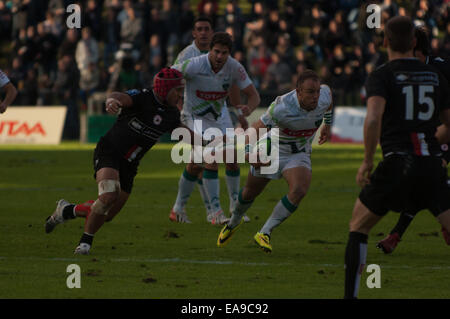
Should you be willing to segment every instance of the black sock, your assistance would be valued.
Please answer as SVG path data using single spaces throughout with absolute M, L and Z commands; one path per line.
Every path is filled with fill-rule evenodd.
M 402 212 L 397 223 L 394 227 L 390 233 L 391 234 L 398 233 L 400 237 L 401 238 L 415 216 L 407 213 L 404 213 Z
M 94 235 L 86 233 L 83 233 L 83 234 L 80 240 L 80 244 L 83 243 L 90 244 L 88 245 L 92 246 L 92 242 L 93 242 Z
M 76 217 L 74 210 L 75 205 L 71 204 L 64 207 L 62 215 L 64 220 L 73 219 Z
M 368 235 L 357 232 L 350 232 L 345 254 L 345 299 L 352 299 L 357 298 L 359 287 L 359 283 L 364 266 L 365 266 L 367 253 L 367 243 Z

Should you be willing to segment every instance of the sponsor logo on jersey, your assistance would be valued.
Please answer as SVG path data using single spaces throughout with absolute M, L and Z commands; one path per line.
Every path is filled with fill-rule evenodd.
M 296 137 L 309 137 L 313 135 L 317 130 L 317 128 L 302 130 L 293 130 L 286 128 L 282 130 L 282 134 L 283 133 L 289 136 Z
M 217 91 L 204 91 L 196 90 L 196 96 L 204 100 L 210 101 L 214 101 L 219 100 L 225 98 L 228 94 L 228 92 L 224 91 L 221 92 Z
M 428 85 L 439 86 L 439 78 L 437 73 L 433 72 L 423 71 L 425 72 L 399 72 L 395 73 L 396 83 L 402 85 L 410 84 L 415 85 L 413 84 L 420 85 Z

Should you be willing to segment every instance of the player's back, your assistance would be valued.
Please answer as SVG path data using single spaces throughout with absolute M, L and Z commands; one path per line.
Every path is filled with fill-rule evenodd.
M 381 66 L 370 75 L 367 82 L 368 96 L 381 96 L 385 98 L 386 104 L 383 116 L 380 142 L 384 155 L 395 153 L 407 153 L 420 156 L 439 155 L 440 147 L 435 137 L 436 128 L 439 124 L 439 114 L 440 110 L 448 107 L 447 92 L 448 84 L 444 77 L 431 66 L 425 64 L 414 58 L 394 59 Z

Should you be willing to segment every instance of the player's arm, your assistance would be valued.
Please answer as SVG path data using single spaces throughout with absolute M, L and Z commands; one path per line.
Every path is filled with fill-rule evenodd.
M 235 84 L 233 84 L 230 89 L 229 99 L 231 106 L 236 106 L 241 105 L 241 100 L 240 91 L 239 87 Z M 237 108 L 237 117 L 241 126 L 244 130 L 248 129 L 248 122 L 246 118 L 243 114 L 241 110 Z
M 236 105 L 234 106 L 237 108 L 241 111 L 244 116 L 248 116 L 256 109 L 260 102 L 260 97 L 253 83 L 242 89 L 242 93 L 247 96 L 247 104 L 243 105 L 242 104 Z
M 4 100 L 0 102 L 0 113 L 4 113 L 9 105 L 13 102 L 17 95 L 17 90 L 14 85 L 10 82 L 7 83 L 7 84 L 2 87 L 2 88 L 6 93 Z
M 445 144 L 450 142 L 450 108 L 449 108 L 442 110 L 440 113 L 440 119 L 443 124 L 438 127 L 435 135 L 437 139 L 440 144 Z
M 372 96 L 368 98 L 367 105 L 367 112 L 364 124 L 363 133 L 364 131 L 364 140 L 365 150 L 364 159 L 362 164 L 358 171 L 356 179 L 358 184 L 362 187 L 368 183 L 370 174 L 373 168 L 373 163 L 376 150 L 381 131 L 382 118 L 385 108 L 386 101 L 384 97 L 378 96 Z
M 133 105 L 133 101 L 130 95 L 120 92 L 113 92 L 109 94 L 108 93 L 107 98 L 105 103 L 106 107 L 106 111 L 111 114 L 115 115 L 119 112 L 120 108 L 125 108 L 130 107 Z
M 332 115 L 333 103 L 332 98 L 331 91 L 328 86 L 327 87 L 329 94 L 329 98 L 330 102 L 329 106 L 325 112 L 324 114 L 323 121 L 324 119 L 324 124 L 321 129 L 318 144 L 321 145 L 323 144 L 331 138 Z

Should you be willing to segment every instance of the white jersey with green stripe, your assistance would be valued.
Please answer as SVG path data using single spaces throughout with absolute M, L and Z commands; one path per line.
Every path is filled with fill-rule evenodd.
M 324 114 L 332 102 L 332 97 L 330 88 L 326 85 L 321 85 L 320 90 L 320 96 L 318 101 L 318 105 L 313 111 L 307 111 L 300 107 L 296 92 L 296 89 L 284 95 L 277 97 L 260 119 L 269 128 L 279 128 L 271 133 L 272 138 L 277 130 L 278 132 L 277 136 L 279 139 L 279 149 L 280 153 L 295 153 L 302 152 L 311 153 L 313 140 L 315 135 L 323 120 Z
M 189 45 L 182 50 L 178 55 L 174 63 L 174 64 L 178 64 L 183 62 L 187 60 L 188 59 L 208 53 L 208 51 L 202 51 L 195 45 L 195 41 L 194 41 Z
M 208 118 L 216 121 L 220 116 L 227 97 L 232 84 L 236 84 L 241 90 L 253 84 L 244 68 L 238 61 L 229 56 L 226 62 L 220 71 L 216 73 L 212 70 L 209 58 L 209 54 L 205 54 L 187 60 L 181 63 L 171 66 L 182 72 L 186 81 L 182 114 Z

